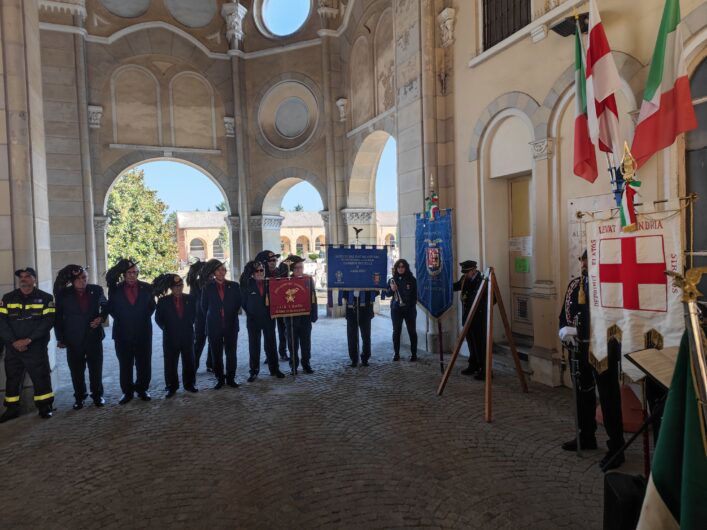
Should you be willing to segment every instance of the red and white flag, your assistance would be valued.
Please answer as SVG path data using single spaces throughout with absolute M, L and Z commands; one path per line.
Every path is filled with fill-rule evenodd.
M 608 41 L 595 0 L 589 0 L 589 28 L 586 58 L 587 99 L 587 113 L 590 137 L 593 144 L 604 152 L 613 153 L 613 167 L 618 166 L 621 160 L 622 153 L 617 105 L 614 93 L 620 89 L 621 81 Z

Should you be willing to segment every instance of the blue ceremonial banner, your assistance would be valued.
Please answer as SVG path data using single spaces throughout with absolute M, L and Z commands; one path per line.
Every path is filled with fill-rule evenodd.
M 434 220 L 430 220 L 425 214 L 416 214 L 416 252 L 415 256 L 418 293 L 418 301 L 432 317 L 439 318 L 452 306 L 453 294 L 452 214 L 450 209 L 445 209 Z
M 361 247 L 357 248 L 336 246 L 327 246 L 327 273 L 328 289 L 346 289 L 350 290 L 385 289 L 387 276 L 387 247 L 377 248 L 369 248 Z

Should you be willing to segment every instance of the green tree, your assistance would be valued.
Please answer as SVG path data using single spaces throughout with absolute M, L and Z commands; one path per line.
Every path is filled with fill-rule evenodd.
M 215 210 L 218 211 L 227 211 L 227 209 L 225 201 L 221 201 L 221 202 L 215 205 Z
M 170 233 L 171 237 L 175 244 L 177 244 L 177 213 L 174 211 L 168 215 L 166 220 Z
M 149 280 L 164 272 L 176 272 L 178 252 L 176 241 L 176 215 L 172 226 L 167 213 L 167 205 L 158 198 L 155 190 L 150 189 L 145 185 L 143 171 L 133 170 L 124 175 L 115 185 L 108 198 L 107 214 L 111 219 L 107 234 L 107 252 L 110 267 L 121 257 L 130 257 L 138 261 L 142 279 Z
M 293 211 L 300 212 L 298 211 L 303 211 L 304 209 L 303 205 L 298 203 L 294 208 Z

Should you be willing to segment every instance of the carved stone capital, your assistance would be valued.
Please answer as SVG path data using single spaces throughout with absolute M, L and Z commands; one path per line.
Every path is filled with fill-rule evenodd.
M 358 208 L 347 208 L 341 210 L 342 220 L 349 226 L 356 224 L 370 224 L 374 219 L 374 209 Z
M 232 117 L 224 117 L 224 124 L 227 138 L 228 137 L 235 137 L 235 119 Z
M 87 16 L 85 0 L 39 0 L 39 5 L 40 9 L 44 9 L 53 12 L 66 13 L 79 16 L 83 19 Z
M 105 234 L 105 233 L 110 222 L 111 218 L 107 216 L 94 216 L 94 230 L 98 233 Z
M 251 230 L 277 230 L 279 231 L 284 220 L 284 217 L 277 215 L 266 215 L 252 216 L 249 219 L 249 226 Z
M 319 14 L 323 27 L 328 27 L 331 23 L 335 23 L 339 17 L 343 15 L 345 7 L 339 0 L 318 0 L 317 14 Z
M 319 213 L 322 218 L 325 228 L 328 228 L 330 217 L 330 212 L 327 210 L 321 210 L 323 211 L 319 211 Z
M 543 160 L 551 158 L 554 156 L 554 138 L 549 137 L 530 143 L 533 155 L 534 160 Z
M 454 30 L 456 13 L 455 9 L 448 7 L 443 10 L 438 16 L 437 19 L 441 32 L 441 43 L 443 48 L 446 48 L 450 46 L 454 43 Z
M 232 49 L 237 49 L 239 43 L 244 37 L 243 21 L 247 13 L 247 8 L 240 4 L 239 0 L 232 0 L 222 5 L 221 14 L 226 23 L 226 38 Z
M 339 121 L 344 122 L 346 121 L 348 112 L 348 99 L 344 98 L 340 98 L 336 101 L 336 105 L 339 111 Z
M 227 216 L 226 219 L 227 222 L 230 226 L 232 233 L 233 233 L 237 234 L 240 229 L 240 217 L 238 216 Z
M 101 127 L 101 123 L 103 115 L 103 107 L 99 105 L 88 105 L 88 115 L 89 127 L 94 129 L 98 129 Z

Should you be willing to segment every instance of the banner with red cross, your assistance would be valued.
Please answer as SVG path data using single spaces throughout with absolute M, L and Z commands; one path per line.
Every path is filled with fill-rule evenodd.
M 591 349 L 593 360 L 600 370 L 606 362 L 608 340 L 613 337 L 621 342 L 623 354 L 645 349 L 647 333 L 655 339 L 655 331 L 660 335 L 664 347 L 679 345 L 684 327 L 680 289 L 674 287 L 665 272 L 669 270 L 682 273 L 682 258 L 679 210 L 637 214 L 636 231 L 623 233 L 619 216 L 601 219 L 595 218 L 586 224 L 589 284 L 589 298 L 591 321 Z

